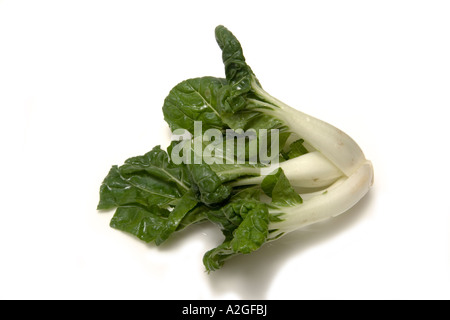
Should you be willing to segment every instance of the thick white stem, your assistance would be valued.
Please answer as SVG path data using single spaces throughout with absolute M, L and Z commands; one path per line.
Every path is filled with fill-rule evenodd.
M 344 174 L 320 153 L 315 151 L 303 155 L 269 167 L 261 169 L 261 176 L 248 178 L 239 180 L 233 183 L 232 186 L 236 186 L 260 184 L 266 175 L 273 173 L 278 167 L 281 167 L 292 186 L 304 188 L 315 188 L 328 186 L 338 179 L 340 177 Z
M 342 131 L 331 125 L 321 120 L 308 115 L 283 103 L 270 95 L 254 83 L 253 88 L 257 95 L 270 103 L 280 108 L 280 111 L 275 110 L 266 112 L 272 114 L 287 124 L 289 128 L 313 147 L 320 152 L 347 176 L 352 175 L 361 165 L 365 161 L 365 157 L 362 151 L 355 141 Z
M 297 229 L 334 217 L 343 213 L 352 207 L 366 194 L 373 183 L 373 170 L 371 162 L 366 160 L 353 174 L 342 182 L 335 188 L 331 188 L 326 192 L 312 198 L 297 206 L 282 208 L 279 209 L 284 213 L 281 217 L 283 221 L 271 223 L 270 229 L 278 229 L 271 237 L 288 233 Z

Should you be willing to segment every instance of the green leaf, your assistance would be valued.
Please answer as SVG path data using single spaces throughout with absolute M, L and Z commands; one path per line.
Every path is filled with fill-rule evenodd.
M 235 180 L 243 177 L 254 176 L 258 176 L 260 173 L 260 169 L 261 165 L 243 164 L 211 164 L 210 167 L 216 174 L 222 182 L 227 182 Z
M 222 267 L 225 261 L 233 256 L 240 254 L 248 254 L 258 249 L 263 244 L 266 242 L 268 234 L 269 213 L 266 205 L 262 203 L 245 204 L 242 202 L 241 210 L 239 211 L 242 215 L 243 220 L 231 235 L 225 239 L 223 243 L 217 247 L 208 251 L 203 258 L 203 262 L 207 271 L 213 271 Z
M 241 224 L 243 220 L 241 216 L 237 212 L 236 207 L 240 204 L 237 203 L 233 204 L 228 204 L 218 209 L 214 210 L 210 210 L 207 214 L 208 220 L 214 223 L 219 226 L 226 239 L 231 239 L 234 230 Z M 245 204 L 242 201 L 241 204 Z
M 136 205 L 120 206 L 116 211 L 110 223 L 110 227 L 130 233 L 142 240 L 146 242 L 155 241 L 156 245 L 163 243 L 172 233 L 176 231 L 179 225 L 188 212 L 196 206 L 197 202 L 191 193 L 187 192 L 180 200 L 176 207 L 171 211 L 157 207 L 159 206 L 144 207 Z
M 218 175 L 211 169 L 209 165 L 205 164 L 189 164 L 187 165 L 190 175 L 192 184 L 192 188 L 196 191 L 201 202 L 207 205 L 212 205 L 217 204 L 223 201 L 229 197 L 231 192 L 231 187 L 224 185 Z
M 261 190 L 260 186 L 246 186 L 241 189 L 234 189 L 233 192 L 234 192 L 230 200 L 230 202 L 236 201 L 239 200 L 245 200 L 249 201 L 251 200 L 260 201 L 261 195 Z
M 265 193 L 272 198 L 272 204 L 278 206 L 290 206 L 302 203 L 302 199 L 298 193 L 293 189 L 283 171 L 280 167 L 274 173 L 267 175 L 261 183 L 261 187 L 264 192 Z
M 164 118 L 169 125 L 172 131 L 179 129 L 183 129 L 187 130 L 194 135 L 194 121 L 202 121 L 202 131 L 212 128 L 223 130 L 226 126 L 222 118 L 224 111 L 224 106 L 220 104 L 220 100 L 218 96 L 224 93 L 220 90 L 227 84 L 225 79 L 210 77 L 204 77 L 185 80 L 173 88 L 165 99 L 163 107 Z
M 159 245 L 166 240 L 172 233 L 176 231 L 179 225 L 183 219 L 188 213 L 190 211 L 196 206 L 198 202 L 195 197 L 192 191 L 190 191 L 183 195 L 183 196 L 172 211 L 170 213 L 165 224 L 158 235 L 155 240 L 156 245 Z
M 233 256 L 238 254 L 232 250 L 231 246 L 230 241 L 226 241 L 217 247 L 206 252 L 203 258 L 203 263 L 205 267 L 208 272 L 217 270 L 221 268 L 226 260 Z
M 208 221 L 207 217 L 207 213 L 211 210 L 210 208 L 202 204 L 197 204 L 197 206 L 186 214 L 180 222 L 177 227 L 176 231 L 179 231 L 189 226 L 190 225 Z
M 280 131 L 280 135 L 278 140 L 280 151 L 284 146 L 286 139 L 289 134 L 287 126 L 279 119 L 267 113 L 261 112 L 261 109 L 276 108 L 276 106 L 269 104 L 265 101 L 262 101 L 254 91 L 252 85 L 255 85 L 260 88 L 260 84 L 250 67 L 246 62 L 241 45 L 236 37 L 226 28 L 220 25 L 216 27 L 215 32 L 216 40 L 222 52 L 222 58 L 225 68 L 225 73 L 229 88 L 222 88 L 223 95 L 221 104 L 228 106 L 224 109 L 233 111 L 223 115 L 223 121 L 232 129 L 242 129 L 246 131 L 251 129 L 258 133 L 262 129 L 268 130 L 270 139 L 270 129 L 276 129 Z
M 100 187 L 100 200 L 97 209 L 106 209 L 118 207 L 111 221 L 110 225 L 115 228 L 133 234 L 142 240 L 147 242 L 154 241 L 158 245 L 163 242 L 174 232 L 178 229 L 181 222 L 190 211 L 196 206 L 198 201 L 190 188 L 189 174 L 185 165 L 176 165 L 170 162 L 167 153 L 158 146 L 144 155 L 130 158 L 126 160 L 124 165 L 119 167 L 114 165 Z M 189 221 L 185 219 L 184 228 Z
M 212 210 L 207 212 L 208 219 L 213 222 L 219 225 L 225 236 L 224 242 L 219 246 L 207 252 L 204 256 L 203 261 L 205 266 L 208 271 L 219 269 L 229 257 L 239 254 L 247 254 L 258 249 L 263 244 L 266 242 L 269 232 L 268 227 L 270 218 L 267 205 L 259 201 L 261 190 L 257 187 L 251 187 L 237 191 L 226 205 L 217 210 Z
M 233 232 L 233 238 L 230 243 L 232 247 L 233 251 L 240 253 L 247 254 L 259 248 L 267 239 L 268 234 L 269 214 L 267 206 L 262 203 L 248 203 L 242 207 L 246 210 L 240 214 L 244 216 L 244 219 L 237 229 Z
M 120 167 L 121 174 L 125 176 L 136 175 L 145 175 L 146 173 L 162 181 L 174 184 L 181 192 L 186 192 L 190 186 L 189 175 L 186 166 L 182 165 L 177 165 L 171 162 L 170 161 L 167 152 L 161 149 L 160 146 L 156 146 L 149 152 L 142 156 L 133 157 L 126 160 L 124 165 Z
M 290 144 L 289 149 L 287 152 L 282 152 L 283 155 L 286 160 L 292 159 L 305 154 L 309 152 L 308 151 L 303 145 L 304 141 L 303 139 L 299 139 Z
M 232 237 L 232 235 L 235 230 L 242 222 L 245 217 L 244 212 L 247 212 L 246 206 L 247 204 L 251 205 L 256 202 L 259 202 L 261 191 L 257 185 L 256 187 L 249 187 L 236 191 L 227 203 L 227 204 L 217 209 L 208 211 L 207 214 L 207 218 L 212 222 L 218 225 L 227 239 Z
M 270 174 L 267 175 L 263 180 L 261 184 L 261 188 L 264 192 L 264 193 L 270 197 L 272 197 L 272 192 L 282 172 L 282 171 L 281 167 Z
M 156 205 L 163 206 L 167 205 L 181 196 L 180 192 L 174 185 L 148 175 L 131 175 L 127 177 L 122 176 L 119 167 L 113 166 L 100 187 L 100 199 L 97 208 L 99 210 L 115 208 L 122 205 L 135 204 L 140 204 L 146 206 L 151 206 Z
M 110 223 L 110 226 L 116 229 L 121 230 L 134 235 L 145 242 L 150 242 L 155 240 L 162 232 L 167 222 L 166 216 L 169 216 L 169 211 L 158 207 L 159 206 L 153 206 L 149 208 L 143 207 L 136 205 L 131 205 L 127 206 L 122 206 L 117 209 Z
M 130 158 L 126 160 L 124 165 L 120 166 L 113 166 L 100 187 L 100 199 L 97 209 L 109 209 L 123 205 L 134 204 L 138 204 L 150 207 L 154 205 L 165 207 L 174 202 L 190 189 L 190 183 L 188 171 L 185 165 L 176 165 L 170 162 L 167 153 L 158 146 L 144 155 Z
M 225 70 L 226 78 L 231 89 L 228 95 L 227 101 L 233 111 L 235 112 L 244 108 L 246 104 L 245 97 L 242 95 L 249 92 L 251 88 L 251 84 L 253 80 L 257 81 L 251 69 L 245 61 L 242 48 L 238 40 L 228 29 L 223 26 L 216 26 L 215 33 L 216 40 L 222 52 L 222 59 L 225 66 Z

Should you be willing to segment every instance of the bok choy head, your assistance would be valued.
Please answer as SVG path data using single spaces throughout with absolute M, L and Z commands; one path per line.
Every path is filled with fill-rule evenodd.
M 174 135 L 183 135 L 184 139 L 173 141 L 166 151 L 157 146 L 144 155 L 130 158 L 122 166 L 113 166 L 101 185 L 98 209 L 117 208 L 110 225 L 114 228 L 130 233 L 142 240 L 160 245 L 173 234 L 194 223 L 209 222 L 218 226 L 224 235 L 223 243 L 204 254 L 203 262 L 208 272 L 221 268 L 225 261 L 239 254 L 248 254 L 260 248 L 264 243 L 278 239 L 288 233 L 308 225 L 334 217 L 346 211 L 358 202 L 369 190 L 373 182 L 373 169 L 356 142 L 342 131 L 327 123 L 289 106 L 266 92 L 245 59 L 241 45 L 235 36 L 223 25 L 215 28 L 215 37 L 221 51 L 225 72 L 225 78 L 207 76 L 185 80 L 175 86 L 164 100 L 162 111 L 165 119 Z

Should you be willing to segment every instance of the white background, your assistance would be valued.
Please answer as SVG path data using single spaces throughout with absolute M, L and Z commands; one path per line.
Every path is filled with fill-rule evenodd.
M 208 1 L 0 1 L 0 130 L 1 137 L 0 298 L 5 299 L 418 299 L 450 299 L 450 153 L 448 149 L 450 96 L 450 2 L 442 1 Z M 161 111 L 163 100 L 173 86 L 184 79 L 205 75 L 224 76 L 221 55 L 214 38 L 214 27 L 223 23 L 240 39 L 248 62 L 267 91 L 284 102 L 335 125 L 354 138 L 373 162 L 375 170 L 375 184 L 369 194 L 346 214 L 333 220 L 289 235 L 264 247 L 254 254 L 231 259 L 222 270 L 207 275 L 202 264 L 203 253 L 221 242 L 220 232 L 210 225 L 193 226 L 161 247 L 149 246 L 108 226 L 113 212 L 97 213 L 98 189 L 111 164 L 120 164 L 128 157 L 143 154 L 158 144 L 167 145 L 169 131 Z

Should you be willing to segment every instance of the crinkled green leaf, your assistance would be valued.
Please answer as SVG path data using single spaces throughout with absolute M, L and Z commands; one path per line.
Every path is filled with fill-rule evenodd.
M 207 217 L 207 213 L 211 210 L 210 208 L 202 204 L 197 204 L 197 206 L 193 209 L 188 212 L 183 218 L 178 225 L 176 231 L 179 231 L 189 226 L 190 225 L 208 221 Z
M 287 126 L 279 119 L 261 111 L 261 108 L 268 108 L 267 103 L 263 101 L 253 92 L 252 83 L 259 87 L 261 87 L 253 72 L 250 67 L 246 62 L 241 45 L 237 39 L 228 29 L 223 26 L 218 26 L 215 30 L 216 40 L 222 52 L 222 58 L 225 68 L 226 79 L 230 88 L 223 97 L 222 105 L 226 105 L 233 111 L 223 116 L 224 122 L 231 128 L 235 130 L 240 129 L 246 131 L 251 129 L 259 133 L 261 129 L 268 130 L 269 145 L 271 145 L 270 138 L 271 134 L 270 129 L 278 129 L 280 136 L 278 137 L 279 151 L 283 148 L 286 140 L 289 135 Z M 258 133 L 258 140 L 260 138 Z
M 231 201 L 225 205 L 215 210 L 210 210 L 207 214 L 208 219 L 220 227 L 226 239 L 232 238 L 233 233 L 239 226 L 242 223 L 244 216 L 241 211 L 247 211 L 245 206 L 248 205 L 248 201 L 244 199 L 239 199 Z
M 133 157 L 126 160 L 124 164 L 120 168 L 121 174 L 125 176 L 134 175 L 142 175 L 146 173 L 156 178 L 160 179 L 160 181 L 165 181 L 173 184 L 183 193 L 189 190 L 189 177 L 186 166 L 182 165 L 177 165 L 170 161 L 167 152 L 161 149 L 160 146 L 156 146 L 149 152 L 142 156 Z
M 183 195 L 183 196 L 179 201 L 175 207 L 170 213 L 164 226 L 160 234 L 156 237 L 155 242 L 158 245 L 165 241 L 172 233 L 176 231 L 179 225 L 185 216 L 196 206 L 198 202 L 194 196 L 192 191 L 189 191 Z
M 182 196 L 180 192 L 174 185 L 151 176 L 147 174 L 137 175 L 130 175 L 127 177 L 122 176 L 119 167 L 113 166 L 100 187 L 100 199 L 97 208 L 98 210 L 115 208 L 122 205 L 135 204 L 140 204 L 146 206 L 152 206 L 154 205 L 165 206 Z
M 255 203 L 252 205 L 246 204 L 245 207 L 247 211 L 242 222 L 233 234 L 233 238 L 231 241 L 232 250 L 239 253 L 247 254 L 259 248 L 266 241 L 268 234 L 269 215 L 267 206 L 262 203 Z
M 223 106 L 220 103 L 218 96 L 221 92 L 220 89 L 227 85 L 225 79 L 210 77 L 197 78 L 185 80 L 174 87 L 164 101 L 163 110 L 164 118 L 169 125 L 172 131 L 179 129 L 185 129 L 194 135 L 194 121 L 202 121 L 202 131 L 213 128 L 223 130 L 226 126 L 222 120 L 222 116 L 225 111 Z
M 284 152 L 282 152 L 283 156 L 286 160 L 298 157 L 307 153 L 308 153 L 308 151 L 303 144 L 305 140 L 301 139 L 298 139 L 289 145 L 288 151 Z
M 110 223 L 110 226 L 116 229 L 121 230 L 134 235 L 145 242 L 150 242 L 155 240 L 163 231 L 167 221 L 167 217 L 170 212 L 157 206 L 152 206 L 148 208 L 135 205 L 128 205 L 126 206 L 120 206 L 116 211 Z
M 272 197 L 272 192 L 283 170 L 279 168 L 264 178 L 261 184 L 261 188 L 264 192 L 264 193 L 270 197 Z
M 226 260 L 237 254 L 237 253 L 232 250 L 231 246 L 230 241 L 226 241 L 217 247 L 206 252 L 203 258 L 203 263 L 205 267 L 208 272 L 217 270 L 221 268 Z
M 268 228 L 269 222 L 269 215 L 267 206 L 265 204 L 256 202 L 250 203 L 240 202 L 241 206 L 239 212 L 234 207 L 235 216 L 239 216 L 241 221 L 238 227 L 227 237 L 223 243 L 216 248 L 210 250 L 204 255 L 203 262 L 208 272 L 219 269 L 229 257 L 239 254 L 248 254 L 258 249 L 266 242 L 269 232 Z
M 223 184 L 221 180 L 215 172 L 206 164 L 189 164 L 187 165 L 190 175 L 192 184 L 192 188 L 196 191 L 201 202 L 207 205 L 212 205 L 217 204 L 223 201 L 229 197 L 231 192 L 231 187 Z
M 207 216 L 210 221 L 218 225 L 227 239 L 231 237 L 234 231 L 242 222 L 248 209 L 247 205 L 252 206 L 255 202 L 259 202 L 261 191 L 259 187 L 248 187 L 243 189 L 236 191 L 229 200 L 226 205 L 216 209 L 212 209 L 207 212 Z
M 299 194 L 295 191 L 289 182 L 282 169 L 278 168 L 275 172 L 265 177 L 262 182 L 261 185 L 262 190 L 269 196 L 272 198 L 272 204 L 278 206 L 290 206 L 302 203 L 302 199 Z
M 176 231 L 183 218 L 198 204 L 191 192 L 187 192 L 180 200 L 175 208 L 171 211 L 154 206 L 148 207 L 144 207 L 136 205 L 122 206 L 117 209 L 111 221 L 110 226 L 117 229 L 133 234 L 143 241 L 149 242 L 154 241 L 158 245 L 164 242 L 172 233 Z
M 138 204 L 146 206 L 158 205 L 164 207 L 182 197 L 183 194 L 189 190 L 190 184 L 189 176 L 185 165 L 176 165 L 170 162 L 167 153 L 158 146 L 142 156 L 133 157 L 126 160 L 123 166 L 113 166 L 100 187 L 100 200 L 98 205 L 98 209 L 108 209 L 123 205 L 132 204 Z
M 238 40 L 228 29 L 223 26 L 218 26 L 215 30 L 215 34 L 216 40 L 222 52 L 222 59 L 225 66 L 225 72 L 227 81 L 230 86 L 230 90 L 228 93 L 227 102 L 234 113 L 242 109 L 246 106 L 246 97 L 243 95 L 250 91 L 251 87 L 251 83 L 253 80 L 257 81 L 251 69 L 245 61 L 242 48 Z
M 241 254 L 247 254 L 258 249 L 266 241 L 269 234 L 268 226 L 269 224 L 269 214 L 267 205 L 259 201 L 261 190 L 257 187 L 250 187 L 239 191 L 231 198 L 227 204 L 219 209 L 209 211 L 207 214 L 209 220 L 219 225 L 225 237 L 224 243 L 206 253 L 203 260 L 205 266 L 208 271 L 216 270 L 222 266 L 225 260 L 234 255 Z
M 239 178 L 251 176 L 256 176 L 260 174 L 260 169 L 261 165 L 243 164 L 211 164 L 210 167 L 217 175 L 221 180 L 222 182 L 226 182 L 235 180 Z

